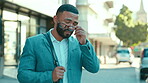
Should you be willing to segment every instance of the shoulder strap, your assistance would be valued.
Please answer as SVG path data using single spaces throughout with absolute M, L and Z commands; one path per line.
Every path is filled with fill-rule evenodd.
M 59 66 L 59 63 L 54 49 L 52 42 L 50 38 L 50 34 L 46 33 L 42 34 L 45 36 L 47 40 L 51 47 L 52 54 L 54 59 L 54 64 L 56 67 Z
M 48 32 L 43 34 L 46 38 L 51 47 L 52 54 L 54 59 L 54 65 L 57 66 L 55 67 L 60 66 L 57 58 L 56 55 L 52 42 L 50 38 L 50 33 L 49 34 Z M 62 81 L 64 80 L 61 79 L 56 82 L 52 82 L 55 83 L 64 83 Z

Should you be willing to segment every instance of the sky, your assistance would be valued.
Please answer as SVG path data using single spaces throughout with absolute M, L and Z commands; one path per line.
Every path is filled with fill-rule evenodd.
M 127 6 L 131 11 L 136 12 L 140 9 L 140 6 L 141 0 L 113 0 L 115 1 L 114 4 L 114 9 L 115 7 L 114 11 L 117 12 L 114 14 L 118 14 L 120 10 L 121 9 L 123 4 Z M 147 6 L 148 0 L 143 0 L 144 9 L 148 14 L 148 4 Z

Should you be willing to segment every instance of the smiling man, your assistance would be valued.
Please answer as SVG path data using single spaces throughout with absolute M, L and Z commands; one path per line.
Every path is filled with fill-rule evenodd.
M 62 4 L 58 9 L 56 14 L 53 18 L 54 22 L 54 28 L 50 30 L 45 34 L 41 34 L 28 38 L 24 47 L 19 66 L 18 71 L 18 76 L 17 76 L 20 83 L 55 83 L 53 82 L 60 83 L 80 83 L 81 81 L 82 67 L 83 67 L 88 71 L 94 73 L 98 72 L 99 68 L 99 61 L 94 50 L 92 45 L 86 38 L 86 33 L 82 27 L 78 25 L 78 13 L 79 15 L 77 8 L 69 4 Z M 71 36 L 72 35 L 75 30 L 74 36 L 75 34 L 77 38 L 75 38 Z

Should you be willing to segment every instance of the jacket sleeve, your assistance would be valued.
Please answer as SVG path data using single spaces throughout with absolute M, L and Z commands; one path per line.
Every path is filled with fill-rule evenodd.
M 36 66 L 35 68 L 37 61 L 36 63 L 36 58 L 35 54 L 33 50 L 33 47 L 31 46 L 32 44 L 31 45 L 29 38 L 28 40 L 27 38 L 26 43 L 23 50 L 22 56 L 21 56 L 19 65 L 18 69 L 18 73 L 17 77 L 19 82 L 22 83 L 53 83 L 52 80 L 52 71 L 38 72 L 35 71 Z
M 82 66 L 88 71 L 92 73 L 94 73 L 98 72 L 100 67 L 100 63 L 98 57 L 97 57 L 93 47 L 91 43 L 87 40 L 87 43 L 84 45 L 80 45 L 80 48 L 82 52 Z

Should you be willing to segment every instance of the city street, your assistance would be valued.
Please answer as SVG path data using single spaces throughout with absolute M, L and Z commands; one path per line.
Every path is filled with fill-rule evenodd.
M 117 65 L 113 62 L 102 65 L 101 64 L 101 68 L 99 72 L 95 74 L 92 74 L 88 72 L 85 70 L 83 71 L 82 82 L 83 83 L 145 83 L 145 81 L 143 80 L 139 80 L 139 68 L 138 70 L 139 63 L 139 58 L 135 58 L 135 60 L 133 64 L 131 65 L 128 64 L 130 63 L 121 63 Z
M 148 81 L 147 69 L 148 59 L 147 60 L 148 46 L 148 4 L 147 6 L 148 0 L 26 0 L 0 0 L 0 83 L 19 83 L 19 81 L 28 82 L 47 82 L 62 79 L 71 83 L 75 82 L 88 83 L 146 83 L 145 77 Z M 100 62 L 100 67 L 98 73 L 92 73 L 87 71 L 87 69 L 93 72 L 97 71 L 99 64 L 97 58 Z M 63 75 L 59 78 L 55 79 L 57 75 Z M 82 74 L 81 81 L 79 76 Z M 57 65 L 65 67 L 57 67 Z
M 101 68 L 99 72 L 94 74 L 87 72 L 84 68 L 82 78 L 82 83 L 145 83 L 145 81 L 144 80 L 140 81 L 139 78 L 139 68 L 138 70 L 139 64 L 139 60 L 140 60 L 139 58 L 135 58 L 134 63 L 131 65 L 128 64 L 130 63 L 121 63 L 117 65 L 116 66 L 115 59 L 113 58 L 107 58 L 106 61 L 107 61 L 106 64 L 103 64 L 103 62 L 100 66 Z M 17 69 L 13 67 L 5 67 L 4 72 L 5 77 L 1 78 L 0 79 L 0 83 L 18 83 L 17 79 L 16 78 L 17 73 Z

